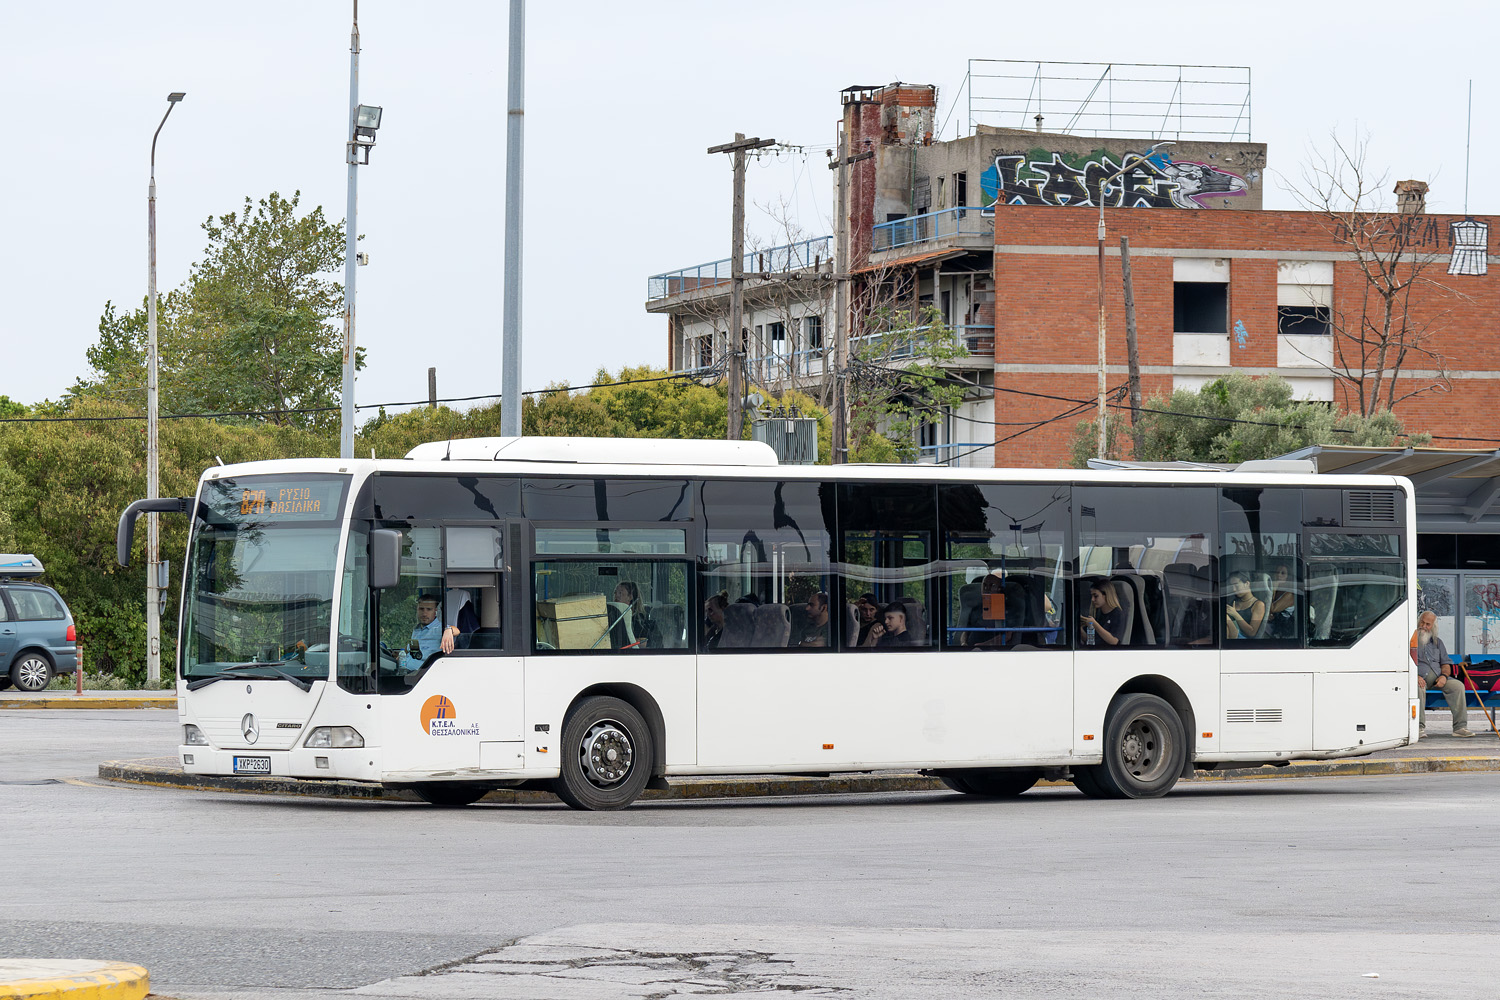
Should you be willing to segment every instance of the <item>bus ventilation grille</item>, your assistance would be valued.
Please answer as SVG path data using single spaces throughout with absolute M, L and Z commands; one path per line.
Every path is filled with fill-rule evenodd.
M 1398 496 L 1395 492 L 1350 490 L 1346 492 L 1347 523 L 1379 524 L 1398 524 L 1397 507 Z
M 1282 719 L 1282 708 L 1275 708 L 1247 709 L 1226 709 L 1226 723 L 1280 723 Z

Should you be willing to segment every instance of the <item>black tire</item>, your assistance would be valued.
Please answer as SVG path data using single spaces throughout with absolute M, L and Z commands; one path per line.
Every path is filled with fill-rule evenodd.
M 1106 718 L 1103 762 L 1095 773 L 1102 787 L 1116 798 L 1147 798 L 1163 796 L 1174 786 L 1185 765 L 1187 750 L 1185 729 L 1175 710 L 1164 699 L 1148 694 L 1137 693 L 1117 696 Z
M 1089 798 L 1101 799 L 1117 797 L 1102 785 L 1098 777 L 1098 773 L 1102 768 L 1098 766 L 1073 766 L 1071 770 L 1071 779 L 1076 789 Z
M 591 697 L 579 704 L 564 722 L 560 747 L 561 771 L 553 786 L 554 793 L 572 808 L 591 811 L 619 810 L 629 805 L 641 794 L 650 778 L 655 757 L 651 733 L 640 713 L 628 703 L 614 697 Z
M 411 790 L 419 797 L 433 806 L 445 808 L 454 808 L 467 806 L 479 800 L 491 789 L 487 786 L 470 782 L 427 782 L 412 785 Z
M 968 795 L 975 794 L 974 790 L 964 778 L 961 771 L 942 771 L 934 773 L 949 789 L 958 793 Z
M 1034 769 L 968 769 L 944 772 L 938 776 L 952 789 L 963 793 L 988 798 L 1006 798 L 1018 796 L 1033 787 L 1041 777 L 1041 771 Z
M 29 649 L 16 657 L 10 671 L 10 680 L 18 690 L 29 692 L 41 691 L 46 689 L 54 673 L 51 661 L 45 654 Z

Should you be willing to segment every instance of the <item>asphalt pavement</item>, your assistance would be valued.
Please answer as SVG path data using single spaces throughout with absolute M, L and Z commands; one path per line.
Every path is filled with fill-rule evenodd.
M 1500 846 L 1500 773 L 1429 773 L 1500 770 L 1500 739 L 1446 737 L 1447 713 L 1429 713 L 1430 739 L 1319 773 L 1267 768 L 1253 780 L 1222 776 L 1182 783 L 1171 796 L 1148 802 L 1089 802 L 1066 785 L 1040 788 L 1010 802 L 986 802 L 940 790 L 768 793 L 749 779 L 738 797 L 646 801 L 620 814 L 577 814 L 549 798 L 444 811 L 395 801 L 352 801 L 288 794 L 223 794 L 102 781 L 92 771 L 104 757 L 158 754 L 175 740 L 175 711 L 121 709 L 107 712 L 0 712 L 0 820 L 12 861 L 0 906 L 0 931 L 11 953 L 53 958 L 114 957 L 149 968 L 158 994 L 188 1000 L 328 1000 L 342 996 L 406 998 L 614 998 L 785 992 L 852 998 L 1003 995 L 1009 997 L 1494 997 L 1488 974 L 1439 963 L 1433 956 L 1483 954 L 1498 928 L 1483 873 Z

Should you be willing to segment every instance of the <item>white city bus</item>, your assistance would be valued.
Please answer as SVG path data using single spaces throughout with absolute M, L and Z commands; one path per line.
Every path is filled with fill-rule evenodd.
M 1395 477 L 1288 474 L 946 469 L 917 466 L 782 467 L 763 443 L 531 438 L 459 440 L 418 446 L 403 460 L 284 460 L 215 467 L 203 475 L 196 498 L 136 502 L 122 515 L 118 551 L 127 560 L 136 516 L 149 509 L 192 513 L 176 654 L 183 768 L 189 773 L 351 779 L 409 788 L 432 804 L 466 805 L 495 787 L 548 787 L 577 809 L 617 809 L 674 775 L 928 770 L 960 793 L 1018 795 L 1043 777 L 1066 777 L 1090 797 L 1160 796 L 1195 768 L 1362 755 L 1415 741 L 1417 688 L 1407 640 L 1414 626 L 1414 509 L 1410 483 Z

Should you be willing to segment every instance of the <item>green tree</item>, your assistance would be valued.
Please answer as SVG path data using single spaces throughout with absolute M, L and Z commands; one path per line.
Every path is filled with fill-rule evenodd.
M 954 331 L 943 320 L 940 310 L 930 306 L 920 310 L 914 320 L 906 308 L 880 308 L 867 315 L 863 323 L 864 332 L 854 343 L 849 388 L 851 460 L 865 462 L 912 461 L 920 455 L 916 433 L 921 424 L 939 418 L 944 410 L 963 402 L 968 393 L 979 387 L 966 384 L 942 363 L 969 356 Z
M 299 216 L 299 192 L 288 200 L 273 192 L 257 204 L 247 197 L 242 211 L 208 219 L 203 225 L 208 240 L 203 259 L 193 266 L 187 283 L 159 300 L 158 337 L 161 404 L 164 412 L 264 412 L 271 423 L 325 429 L 336 429 L 342 378 L 342 286 L 328 276 L 343 266 L 344 238 L 342 223 L 327 223 L 320 207 Z M 100 396 L 142 403 L 145 397 L 146 305 L 124 314 L 110 302 L 101 318 L 99 340 L 86 352 L 91 374 L 75 383 L 70 396 Z M 313 414 L 295 411 L 330 408 Z M 364 367 L 361 351 L 355 366 Z
M 1348 412 L 1338 413 L 1326 404 L 1294 400 L 1292 386 L 1276 375 L 1253 378 L 1238 371 L 1206 384 L 1198 391 L 1178 390 L 1168 398 L 1154 397 L 1145 404 L 1142 422 L 1145 451 L 1136 460 L 1232 463 L 1276 457 L 1313 444 L 1388 446 L 1403 440 L 1411 444 L 1428 444 L 1431 435 L 1406 433 L 1399 418 L 1386 409 L 1367 416 Z M 1097 421 L 1080 422 L 1071 443 L 1073 466 L 1084 467 L 1097 450 Z M 1112 416 L 1106 425 L 1110 454 L 1117 454 L 1118 443 L 1128 435 L 1123 420 Z

